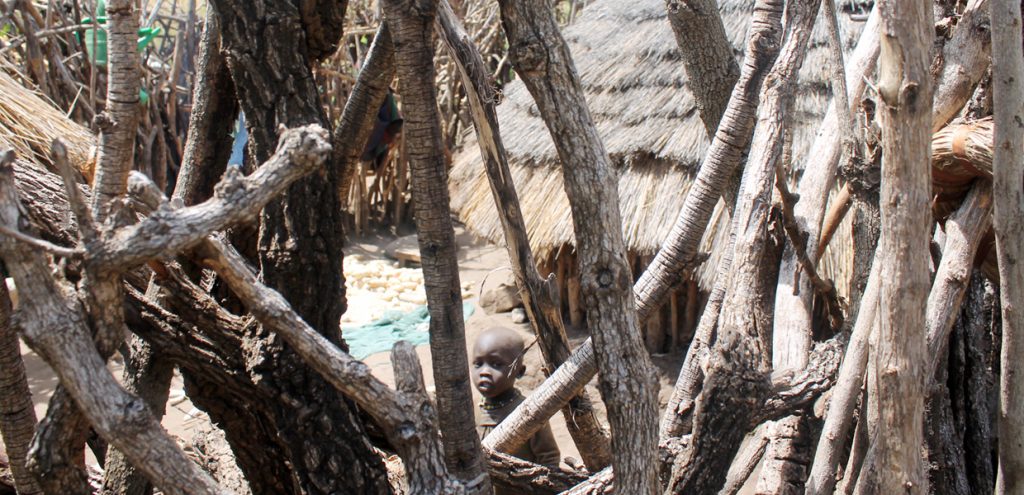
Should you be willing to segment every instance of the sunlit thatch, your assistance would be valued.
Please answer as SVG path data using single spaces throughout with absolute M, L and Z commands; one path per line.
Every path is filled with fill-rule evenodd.
M 653 255 L 669 233 L 709 142 L 692 96 L 686 88 L 687 78 L 666 14 L 663 0 L 597 0 L 583 11 L 577 21 L 564 30 L 599 133 L 620 174 L 619 190 L 625 240 L 631 252 L 643 256 Z M 498 108 L 499 121 L 532 244 L 539 259 L 546 259 L 573 242 L 571 218 L 553 143 L 525 86 L 517 80 L 505 86 L 504 101 Z M 469 138 L 455 158 L 450 180 L 453 209 L 472 232 L 499 243 L 503 236 L 474 138 Z M 799 169 L 831 94 L 827 80 L 828 58 L 823 29 L 817 29 L 801 77 L 794 113 L 793 167 Z M 720 8 L 725 26 L 739 58 L 754 0 L 724 0 Z M 724 241 L 728 215 L 721 212 L 721 202 L 704 244 L 713 256 L 697 276 L 703 288 L 708 288 Z M 862 23 L 852 19 L 846 7 L 839 17 L 847 50 L 855 45 Z M 834 244 L 849 237 L 848 227 L 837 234 Z M 842 263 L 826 254 L 825 267 Z

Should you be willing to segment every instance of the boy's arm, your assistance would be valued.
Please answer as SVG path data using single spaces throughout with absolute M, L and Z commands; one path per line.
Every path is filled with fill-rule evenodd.
M 542 465 L 557 466 L 561 461 L 559 449 L 551 428 L 547 422 L 544 427 L 535 434 L 530 440 L 529 445 L 535 457 L 535 462 Z

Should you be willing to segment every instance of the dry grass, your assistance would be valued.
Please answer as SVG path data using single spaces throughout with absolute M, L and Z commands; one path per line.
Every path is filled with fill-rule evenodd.
M 94 136 L 87 128 L 74 122 L 43 96 L 25 87 L 7 73 L 0 69 L 0 148 L 13 148 L 20 159 L 32 161 L 52 170 L 49 154 L 50 146 L 54 139 L 61 138 L 67 146 L 69 159 L 83 174 L 90 182 L 94 166 Z

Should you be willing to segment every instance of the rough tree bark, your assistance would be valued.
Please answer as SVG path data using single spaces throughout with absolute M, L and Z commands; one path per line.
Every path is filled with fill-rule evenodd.
M 872 455 L 865 463 L 858 490 L 882 493 L 927 493 L 927 485 L 920 450 L 923 439 L 923 389 L 925 382 L 925 305 L 929 289 L 930 177 L 930 135 L 932 88 L 926 56 L 933 36 L 930 3 L 916 0 L 905 2 L 882 1 L 875 7 L 881 9 L 882 41 L 879 62 L 878 99 L 883 151 L 881 197 L 882 227 L 878 253 L 882 278 L 879 299 L 879 344 L 874 377 L 879 395 L 871 403 L 879 418 L 877 430 L 872 433 Z
M 430 320 L 430 344 L 441 429 L 449 471 L 467 483 L 471 491 L 489 492 L 490 483 L 482 461 L 480 441 L 476 431 L 470 384 L 460 283 L 456 255 L 456 244 L 450 212 L 446 162 L 443 152 L 442 133 L 437 107 L 433 59 L 433 25 L 437 7 L 436 0 L 390 0 L 383 3 L 386 20 L 392 31 L 397 69 L 405 114 L 404 134 L 406 139 L 414 202 L 414 211 Z
M 563 364 L 570 354 L 569 342 L 565 332 L 562 314 L 553 274 L 546 280 L 542 279 L 537 270 L 504 146 L 500 136 L 495 106 L 496 96 L 490 74 L 479 52 L 446 1 L 442 0 L 439 7 L 438 26 L 439 33 L 456 60 L 467 95 L 485 168 L 502 225 L 514 277 L 549 372 Z M 584 391 L 570 400 L 562 410 L 569 431 L 586 466 L 592 471 L 600 470 L 611 463 L 611 454 L 608 436 L 595 414 L 588 394 Z
M 187 205 L 197 204 L 212 196 L 214 186 L 224 171 L 231 151 L 230 133 L 238 111 L 238 106 L 229 72 L 220 51 L 219 29 L 216 15 L 211 11 L 207 12 L 205 26 L 199 48 L 193 104 L 189 122 L 184 154 L 173 192 L 173 199 Z M 138 335 L 132 335 L 129 339 L 130 354 L 126 357 L 122 380 L 127 390 L 143 398 L 157 417 L 163 417 L 174 365 Z M 111 493 L 134 495 L 149 494 L 152 490 L 151 483 L 116 450 L 111 449 L 107 454 L 104 472 L 104 490 Z M 165 296 L 156 280 L 152 280 L 146 294 L 160 303 Z
M 857 403 L 860 397 L 868 360 L 869 339 L 877 324 L 878 294 L 880 282 L 880 264 L 877 259 L 872 265 L 866 288 L 861 299 L 856 321 L 840 369 L 836 387 L 833 389 L 818 445 L 813 455 L 813 462 L 805 487 L 805 495 L 821 495 L 833 493 L 836 481 L 836 470 L 840 462 Z
M 618 490 L 625 493 L 652 494 L 659 490 L 655 460 L 657 441 L 656 379 L 639 331 L 634 299 L 630 290 L 632 277 L 621 235 L 617 179 L 587 106 L 571 55 L 547 2 L 537 1 L 499 1 L 502 23 L 508 38 L 513 65 L 534 98 L 556 146 L 561 164 L 566 193 L 569 199 L 575 232 L 581 291 L 596 351 L 601 394 L 607 406 L 612 435 L 613 466 L 616 472 Z
M 91 198 L 91 208 L 73 201 L 71 205 L 76 219 L 82 245 L 89 246 L 109 238 L 111 226 L 121 222 L 115 213 L 120 212 L 128 174 L 133 164 L 138 117 L 140 81 L 137 43 L 138 17 L 132 1 L 114 0 L 108 6 L 109 28 L 109 61 L 106 111 L 97 117 L 96 124 L 100 130 L 96 172 L 94 179 L 95 191 Z M 82 493 L 89 490 L 83 464 L 79 461 L 90 427 L 76 406 L 68 402 L 71 396 L 61 385 L 51 398 L 51 407 L 37 431 L 30 466 L 44 484 L 47 491 Z M 125 329 L 120 272 L 106 269 L 92 257 L 86 257 L 84 265 L 84 278 L 82 283 L 84 304 L 99 355 L 104 361 L 111 356 L 123 340 Z M 65 176 L 65 187 L 74 187 L 72 180 Z
M 757 311 L 763 299 L 771 297 L 761 268 L 771 250 L 769 229 L 772 192 L 777 169 L 782 158 L 786 124 L 796 85 L 796 75 L 802 65 L 819 3 L 815 0 L 787 3 L 785 12 L 787 20 L 785 42 L 765 80 L 747 167 L 744 173 L 733 222 L 734 242 L 731 275 L 725 294 L 716 342 L 712 347 L 705 383 L 694 410 L 693 431 L 688 448 L 675 461 L 668 489 L 671 493 L 707 493 L 720 488 L 725 480 L 725 472 L 748 430 L 744 427 L 758 404 L 769 392 L 765 388 L 770 356 L 766 331 L 771 328 L 772 315 L 766 311 Z M 763 43 L 780 43 L 783 2 L 756 2 L 751 32 L 764 36 Z M 757 57 L 757 51 L 752 50 L 747 57 Z
M 26 468 L 26 463 L 29 446 L 36 427 L 36 417 L 20 351 L 20 345 L 16 331 L 11 322 L 12 311 L 11 302 L 5 281 L 0 281 L 0 430 L 10 463 L 11 472 L 14 477 L 15 486 L 19 494 L 25 495 L 42 493 L 42 489 Z
M 255 492 L 288 493 L 300 492 L 382 493 L 388 489 L 382 461 L 371 449 L 354 407 L 282 342 L 264 329 L 247 332 L 246 345 L 256 353 L 246 364 L 255 385 L 277 400 L 265 401 L 254 395 L 237 397 L 248 407 L 250 414 L 238 415 L 239 404 L 220 396 L 218 387 L 205 377 L 189 373 L 185 376 L 189 398 L 223 428 L 234 451 L 250 450 L 251 455 L 240 455 L 238 461 Z M 344 0 L 304 2 L 217 0 L 211 3 L 219 20 L 222 48 L 249 131 L 249 152 L 257 164 L 267 159 L 276 147 L 279 125 L 293 127 L 314 122 L 328 128 L 310 67 L 337 43 L 343 23 L 320 23 L 344 14 L 347 4 Z M 345 308 L 341 245 L 343 240 L 338 192 L 339 170 L 323 166 L 316 173 L 292 185 L 284 196 L 273 202 L 262 212 L 258 245 L 262 281 L 282 294 L 305 321 L 335 344 L 342 345 L 338 321 Z M 322 425 L 330 425 L 335 434 L 323 435 Z
M 993 60 L 994 158 L 993 163 L 994 223 L 1000 282 L 1000 296 L 1002 316 L 1002 338 L 1000 387 L 998 419 L 999 458 L 996 492 L 1000 495 L 1024 492 L 1024 420 L 1024 382 L 1021 378 L 1024 359 L 1024 290 L 1020 282 L 1024 279 L 1024 195 L 1021 178 L 1024 174 L 1024 95 L 1024 56 L 1022 52 L 1021 3 L 1011 0 L 991 0 Z
M 954 341 L 964 357 L 961 368 L 955 370 L 960 379 L 956 390 L 964 403 L 965 415 L 961 426 L 967 469 L 967 475 L 971 493 L 992 493 L 996 478 L 995 445 L 995 413 L 997 406 L 998 378 L 991 364 L 995 361 L 997 338 L 993 335 L 992 326 L 994 313 L 998 313 L 998 301 L 990 283 L 979 271 L 975 270 L 968 293 L 961 308 L 961 316 L 954 328 Z
M 111 0 L 107 6 L 109 41 L 108 87 L 105 122 L 100 125 L 99 147 L 97 161 L 99 165 L 94 180 L 95 193 L 92 197 L 92 209 L 100 221 L 106 218 L 112 200 L 124 194 L 128 174 L 132 169 L 134 158 L 134 147 L 138 118 L 139 92 L 141 85 L 137 44 L 138 15 L 131 0 Z
M 143 470 L 164 492 L 173 494 L 200 493 L 217 494 L 222 493 L 210 477 L 195 466 L 166 434 L 139 399 L 125 392 L 110 374 L 91 339 L 81 307 L 70 303 L 66 292 L 51 278 L 49 265 L 42 253 L 5 236 L 0 239 L 0 255 L 16 281 L 22 298 L 16 318 L 30 346 L 51 364 L 68 392 L 99 433 Z M 0 171 L 0 216 L 7 227 L 17 231 L 25 220 L 20 216 L 11 166 L 5 165 Z
M 740 71 L 733 52 L 733 48 L 727 37 L 716 0 L 666 0 L 669 22 L 682 56 L 688 79 L 687 87 L 694 97 L 708 136 L 713 138 L 727 106 L 732 90 L 740 76 Z

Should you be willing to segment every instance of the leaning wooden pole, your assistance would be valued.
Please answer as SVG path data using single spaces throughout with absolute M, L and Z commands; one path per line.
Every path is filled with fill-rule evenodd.
M 1019 2 L 1012 0 L 991 0 L 993 66 L 994 150 L 994 222 L 1000 281 L 1000 294 L 1002 317 L 1002 338 L 999 406 L 997 426 L 999 435 L 998 468 L 996 492 L 1000 495 L 1024 493 L 1024 382 L 1021 378 L 1024 369 L 1024 299 L 1024 194 L 1022 190 L 1024 131 L 1024 60 L 1022 56 L 1021 10 Z
M 404 130 L 411 172 L 416 224 L 430 320 L 430 344 L 441 431 L 449 471 L 481 493 L 490 492 L 490 484 L 483 461 L 480 440 L 476 432 L 470 381 L 454 229 L 451 218 L 447 182 L 447 166 L 442 148 L 442 131 L 437 109 L 433 59 L 433 23 L 437 8 L 436 1 L 388 0 L 382 4 L 395 47 L 395 58 L 405 113 Z
M 557 288 L 551 278 L 542 279 L 536 268 L 536 263 L 528 240 L 526 226 L 500 134 L 495 106 L 496 96 L 488 70 L 479 52 L 457 18 L 446 0 L 440 0 L 437 23 L 440 37 L 444 40 L 456 63 L 467 95 L 485 169 L 504 232 L 508 253 L 516 283 L 547 366 L 550 372 L 565 362 L 570 353 L 568 338 L 565 332 Z M 586 466 L 593 472 L 611 464 L 611 452 L 608 436 L 595 414 L 589 396 L 584 391 L 569 401 L 563 411 L 568 429 Z
M 26 463 L 29 447 L 37 422 L 17 334 L 12 323 L 12 310 L 11 301 L 5 280 L 0 280 L 0 434 L 6 447 L 17 492 L 21 495 L 42 493 L 42 489 L 26 468 Z M 0 165 L 7 166 L 3 162 L 5 158 L 0 156 Z M 14 154 L 9 154 L 10 160 Z
M 617 177 L 589 111 L 569 50 L 546 0 L 500 0 L 499 5 L 514 67 L 533 97 L 553 139 L 562 167 L 565 190 L 569 200 L 575 230 L 582 295 L 595 346 L 602 396 L 607 406 L 612 435 L 612 447 L 617 489 L 620 493 L 651 494 L 659 491 L 656 466 L 657 430 L 656 381 L 651 363 L 638 330 L 638 319 L 631 287 L 632 277 L 622 236 Z
M 866 462 L 859 489 L 866 493 L 927 493 L 927 481 L 920 452 L 923 436 L 925 366 L 925 307 L 929 290 L 930 178 L 931 109 L 932 88 L 927 54 L 933 38 L 931 2 L 923 0 L 896 1 L 884 0 L 875 7 L 881 9 L 882 41 L 878 72 L 878 100 L 883 152 L 880 204 L 882 225 L 878 251 L 882 281 L 879 298 L 879 343 L 875 376 L 879 396 L 871 401 L 879 420 L 872 439 L 873 459 Z

